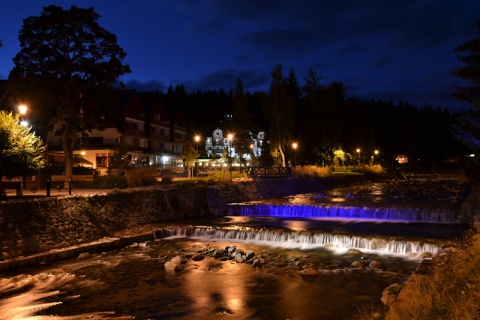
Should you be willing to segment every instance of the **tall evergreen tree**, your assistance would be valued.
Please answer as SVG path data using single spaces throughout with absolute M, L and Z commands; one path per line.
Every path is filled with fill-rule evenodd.
M 235 145 L 240 158 L 241 163 L 245 165 L 247 161 L 246 155 L 251 154 L 250 145 L 253 143 L 252 138 L 252 130 L 256 130 L 257 128 L 253 121 L 253 116 L 249 102 L 249 98 L 240 79 L 237 78 L 231 99 L 231 103 L 233 108 L 233 121 L 231 128 L 235 134 Z
M 455 50 L 459 61 L 465 65 L 454 70 L 453 74 L 468 84 L 465 86 L 459 86 L 455 87 L 455 91 L 452 95 L 461 102 L 474 108 L 464 112 L 462 116 L 459 120 L 459 125 L 455 126 L 457 136 L 463 143 L 469 147 L 476 153 L 480 153 L 480 38 L 476 38 L 459 45 Z M 468 170 L 469 175 L 473 178 L 480 179 L 480 160 L 475 157 L 470 163 Z M 480 19 L 477 22 L 477 28 L 480 33 Z
M 283 76 L 282 71 L 282 67 L 279 63 L 273 69 L 271 74 L 272 80 L 269 91 L 266 95 L 264 102 L 262 106 L 265 117 L 269 125 L 268 138 L 272 152 L 282 166 L 286 166 L 286 161 L 285 152 L 292 140 L 295 128 L 296 97 L 294 96 L 289 88 L 287 80 Z

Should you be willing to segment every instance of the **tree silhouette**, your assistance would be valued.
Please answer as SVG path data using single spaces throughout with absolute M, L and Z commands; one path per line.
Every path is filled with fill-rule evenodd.
M 457 138 L 477 153 L 480 151 L 480 37 L 466 42 L 458 46 L 455 50 L 459 61 L 465 65 L 454 70 L 453 75 L 454 75 L 467 83 L 467 85 L 454 87 L 456 91 L 451 95 L 461 102 L 474 107 L 466 112 L 459 118 L 459 123 L 455 127 Z M 467 173 L 471 177 L 478 180 L 480 179 L 480 163 L 476 156 L 469 163 L 467 169 Z M 480 19 L 477 22 L 477 28 L 480 33 Z
M 264 100 L 263 107 L 264 115 L 268 122 L 269 126 L 268 134 L 271 150 L 274 155 L 278 155 L 277 157 L 282 166 L 286 166 L 286 161 L 285 152 L 289 146 L 293 136 L 295 127 L 295 116 L 297 100 L 291 87 L 286 79 L 282 76 L 282 66 L 279 64 L 273 68 L 271 75 L 272 79 L 269 90 Z
M 72 178 L 73 153 L 78 137 L 94 128 L 100 129 L 112 111 L 115 104 L 110 93 L 120 76 L 130 72 L 129 66 L 121 64 L 126 54 L 117 43 L 116 36 L 103 28 L 97 22 L 100 17 L 92 8 L 84 9 L 73 6 L 68 10 L 55 5 L 44 7 L 40 16 L 32 16 L 24 19 L 19 35 L 21 50 L 14 58 L 14 67 L 10 73 L 9 78 L 18 91 L 33 97 L 45 116 L 50 119 L 50 124 L 62 131 L 62 145 L 65 156 L 65 175 L 68 180 Z

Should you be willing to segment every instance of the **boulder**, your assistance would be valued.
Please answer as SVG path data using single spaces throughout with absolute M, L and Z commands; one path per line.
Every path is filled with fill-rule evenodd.
M 198 254 L 193 256 L 192 255 L 192 260 L 195 261 L 200 261 L 204 259 L 206 257 L 203 255 Z
M 369 266 L 374 269 L 376 269 L 380 268 L 382 264 L 381 263 L 381 262 L 375 260 L 371 262 L 370 262 Z
M 170 260 L 172 261 L 172 262 L 178 265 L 185 263 L 186 263 L 186 259 L 184 257 L 180 256 L 176 256 Z
M 244 263 L 246 261 L 245 256 L 244 254 L 243 256 L 243 254 L 239 252 L 239 254 L 238 252 L 235 256 L 235 261 L 238 263 Z
M 164 265 L 164 267 L 166 270 L 170 270 L 177 271 L 181 270 L 180 266 L 179 266 L 175 263 L 171 261 L 167 261 Z
M 301 273 L 302 276 L 317 276 L 318 274 L 318 273 L 315 269 L 311 268 L 310 268 L 303 270 Z
M 252 259 L 255 255 L 254 251 L 250 250 L 247 250 L 245 256 L 246 256 L 245 259 L 248 260 Z
M 257 268 L 262 267 L 262 266 L 264 263 L 264 259 L 261 259 L 257 258 L 253 260 L 252 267 Z
M 387 287 L 383 290 L 381 300 L 383 304 L 389 307 L 395 300 L 399 293 L 403 287 L 401 284 L 397 283 L 393 283 Z
M 221 249 L 217 249 L 213 251 L 211 255 L 215 258 L 220 258 L 224 256 L 225 256 L 225 251 Z
M 364 267 L 364 264 L 360 261 L 353 261 L 351 265 L 352 267 L 359 268 Z

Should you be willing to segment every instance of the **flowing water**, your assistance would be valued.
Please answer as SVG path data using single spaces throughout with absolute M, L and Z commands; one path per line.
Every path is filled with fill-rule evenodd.
M 297 215 L 254 214 L 250 217 L 242 213 L 237 216 L 213 217 L 156 226 L 156 240 L 101 254 L 83 254 L 76 259 L 5 272 L 0 275 L 0 319 L 59 319 L 348 319 L 353 319 L 358 310 L 380 304 L 383 289 L 393 283 L 403 283 L 416 268 L 422 255 L 434 254 L 441 246 L 449 245 L 450 239 L 461 237 L 465 226 L 443 218 L 439 220 L 377 219 L 371 216 L 352 219 Z M 321 206 L 315 198 L 325 202 L 325 195 L 300 195 L 295 197 L 256 203 L 257 207 L 266 212 L 262 206 L 273 208 L 275 203 L 284 207 L 290 207 Z M 232 259 L 214 257 L 212 252 L 234 247 L 238 250 L 253 251 L 260 264 L 240 263 Z M 163 265 L 178 255 L 185 258 L 178 271 L 168 270 Z M 317 276 L 303 276 L 302 271 L 309 268 L 316 270 Z M 253 204 L 232 205 L 234 213 L 238 214 L 238 207 L 248 207 Z M 373 260 L 381 264 L 380 268 L 368 267 Z M 205 258 L 199 261 L 192 259 L 201 252 Z M 353 262 L 362 263 L 364 267 L 352 266 Z M 455 210 L 454 206 L 442 209 Z

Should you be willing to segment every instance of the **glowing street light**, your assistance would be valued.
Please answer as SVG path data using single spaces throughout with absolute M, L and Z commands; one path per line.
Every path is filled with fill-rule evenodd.
M 197 160 L 196 164 L 197 164 L 196 172 L 197 174 L 197 178 L 199 175 L 199 165 L 198 161 L 199 157 L 199 153 L 198 153 L 200 137 L 199 135 L 195 135 L 194 139 L 196 143 Z
M 296 151 L 298 147 L 298 146 L 297 142 L 293 142 L 292 145 L 292 146 L 294 153 L 293 170 L 293 176 L 295 179 L 295 174 L 296 158 Z
M 27 110 L 27 106 L 26 106 L 22 104 L 23 105 L 18 106 L 18 110 L 21 115 L 24 116 L 26 114 Z
M 372 157 L 372 161 L 374 165 L 376 163 L 376 159 L 379 153 L 379 150 L 374 150 L 374 155 Z
M 296 142 L 293 142 L 292 145 L 292 147 L 294 151 L 294 166 L 296 166 L 296 152 L 298 145 Z
M 21 117 L 20 117 L 21 119 L 20 124 L 25 127 L 29 124 L 28 123 L 24 118 L 24 117 L 27 112 L 27 106 L 22 104 L 18 106 L 18 111 Z
M 232 151 L 232 146 L 233 136 L 235 136 L 231 133 L 230 132 L 227 136 L 227 137 L 229 141 L 228 148 L 229 146 L 228 153 L 228 158 L 227 158 L 230 174 L 231 178 L 232 176 L 232 167 L 231 169 L 232 161 L 231 153 Z

